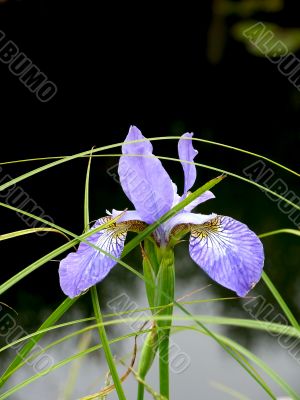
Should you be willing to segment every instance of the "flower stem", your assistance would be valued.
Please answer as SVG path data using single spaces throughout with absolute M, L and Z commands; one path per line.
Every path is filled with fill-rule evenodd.
M 144 384 L 141 382 L 139 382 L 138 385 L 138 389 L 137 400 L 144 400 Z
M 95 316 L 98 326 L 98 330 L 99 334 L 103 347 L 109 369 L 118 395 L 119 400 L 126 400 L 126 398 L 122 386 L 114 361 L 109 345 L 108 339 L 106 333 L 103 323 L 103 320 L 100 307 L 97 290 L 94 285 L 91 289 L 92 302 Z
M 173 307 L 175 283 L 174 253 L 172 249 L 164 249 L 162 258 L 157 278 L 157 305 L 162 306 L 162 308 L 158 315 L 162 316 L 171 317 L 173 313 Z M 159 362 L 160 395 L 169 400 L 169 342 L 170 332 L 172 324 L 172 320 L 168 318 L 167 320 L 162 319 L 157 321 L 158 330 Z
M 161 331 L 159 334 L 159 370 L 160 390 L 160 394 L 166 398 L 167 399 L 169 399 L 169 331 L 165 332 Z

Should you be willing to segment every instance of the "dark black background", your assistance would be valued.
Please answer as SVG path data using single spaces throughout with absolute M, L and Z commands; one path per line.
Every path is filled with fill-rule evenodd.
M 225 52 L 219 64 L 212 66 L 207 59 L 207 36 L 212 17 L 210 1 L 203 2 L 200 9 L 191 6 L 138 8 L 132 2 L 124 6 L 99 7 L 80 3 L 60 5 L 45 1 L 32 2 L 23 0 L 1 4 L 1 26 L 8 39 L 13 40 L 58 87 L 58 95 L 48 103 L 42 104 L 9 73 L 5 66 L 1 66 L 1 98 L 3 102 L 2 123 L 7 127 L 2 134 L 7 141 L 5 150 L 16 156 L 25 154 L 34 156 L 62 152 L 72 153 L 89 147 L 123 139 L 130 123 L 136 124 L 149 136 L 167 135 L 173 133 L 175 121 L 180 121 L 186 129 L 195 131 L 203 136 L 203 130 L 213 131 L 216 139 L 278 157 L 284 144 L 289 150 L 289 158 L 293 163 L 296 149 L 293 142 L 297 137 L 294 131 L 297 123 L 294 97 L 300 98 L 294 89 L 268 60 L 249 55 L 242 44 L 234 41 L 230 35 L 229 29 L 232 22 L 229 17 Z M 284 10 L 274 14 L 259 13 L 256 19 L 275 20 L 283 26 L 294 26 L 298 23 L 294 2 L 287 2 Z M 74 132 L 80 132 L 80 139 L 74 139 Z
M 212 65 L 207 58 L 208 34 L 212 19 L 212 1 L 203 1 L 198 6 L 187 3 L 164 7 L 159 3 L 136 4 L 128 2 L 122 5 L 78 2 L 28 1 L 7 1 L 0 5 L 0 27 L 19 47 L 58 87 L 58 94 L 49 103 L 41 103 L 8 70 L 7 66 L 0 64 L 1 133 L 0 162 L 13 160 L 60 155 L 69 155 L 89 148 L 123 141 L 130 124 L 136 124 L 147 137 L 177 135 L 192 130 L 197 137 L 213 140 L 263 154 L 295 169 L 299 169 L 299 120 L 300 94 L 278 71 L 276 66 L 263 57 L 255 57 L 247 52 L 244 45 L 230 37 L 230 27 L 238 17 L 229 17 L 226 21 L 224 54 L 216 65 Z M 78 160 L 50 170 L 20 184 L 57 223 L 78 233 L 82 232 L 83 210 L 82 205 L 86 160 Z M 281 227 L 293 227 L 270 202 L 252 190 L 246 194 L 236 181 L 230 190 L 224 187 L 224 200 L 220 199 L 218 204 L 221 212 L 239 208 L 236 214 L 248 222 L 258 214 L 252 227 L 260 232 Z M 1 282 L 64 241 L 48 236 L 44 238 L 25 237 L 1 244 Z M 52 262 L 8 292 L 6 299 L 19 307 L 24 303 L 59 301 L 63 298 L 57 279 L 57 263 Z M 95 218 L 102 216 L 107 208 L 128 206 L 120 188 L 105 172 L 117 159 L 105 159 L 94 161 L 92 173 L 91 216 Z M 198 143 L 198 161 L 239 173 L 252 159 L 230 151 Z M 258 20 L 269 20 L 286 27 L 299 25 L 296 2 L 288 1 L 281 12 L 270 14 L 260 12 L 254 17 Z M 1 233 L 26 228 L 20 219 L 7 210 L 1 210 Z M 3 170 L 15 177 L 43 163 L 33 162 L 14 165 L 4 165 Z M 176 143 L 167 141 L 154 144 L 157 154 L 175 156 Z M 167 162 L 168 170 L 178 183 L 182 177 L 179 167 Z M 215 174 L 201 170 L 201 183 Z M 296 190 L 296 180 L 285 174 L 284 179 Z M 268 211 L 266 222 L 262 222 L 263 209 Z M 234 199 L 236 205 L 225 205 Z

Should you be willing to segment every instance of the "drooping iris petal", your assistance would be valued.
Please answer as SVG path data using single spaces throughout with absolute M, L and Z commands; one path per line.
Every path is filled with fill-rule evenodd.
M 180 160 L 185 161 L 193 162 L 194 158 L 199 152 L 193 148 L 192 140 L 186 139 L 184 138 L 192 138 L 193 133 L 185 133 L 181 138 L 178 143 L 178 152 Z M 184 194 L 185 196 L 189 189 L 194 185 L 196 178 L 197 174 L 196 172 L 196 168 L 194 164 L 187 163 L 185 162 L 181 162 L 183 168 L 184 174 Z
M 166 235 L 167 241 L 172 235 L 176 234 L 181 230 L 186 230 L 186 227 L 189 227 L 190 224 L 194 225 L 195 224 L 203 224 L 215 218 L 216 214 L 205 215 L 201 214 L 196 214 L 187 212 L 183 212 L 178 214 L 171 218 L 162 225 Z
M 256 235 L 246 225 L 235 220 L 229 217 L 219 216 L 202 225 L 192 226 L 191 233 L 189 251 L 192 258 L 211 278 L 220 284 L 234 291 L 240 296 L 245 296 L 255 285 L 259 280 L 261 276 L 264 260 L 264 255 L 262 243 Z
M 71 298 L 73 298 L 105 278 L 112 268 L 117 263 L 115 260 L 85 243 L 81 242 L 76 252 L 69 253 L 60 263 L 59 270 L 60 285 L 64 293 Z M 128 229 L 126 224 L 118 224 L 114 224 L 88 237 L 87 240 L 116 258 L 120 257 L 123 249 Z M 98 220 L 93 227 L 93 229 L 111 220 L 112 216 L 106 216 Z
M 152 151 L 153 149 L 150 141 L 146 140 L 142 142 L 126 144 L 129 141 L 145 139 L 137 127 L 131 126 L 128 134 L 122 148 L 123 155 L 120 159 L 118 172 L 123 190 L 129 199 L 134 205 L 136 210 L 144 222 L 151 224 L 154 222 L 171 208 L 174 196 L 172 182 L 168 174 L 163 167 L 159 159 L 153 156 Z M 125 156 L 128 154 L 136 154 L 140 155 L 139 157 Z
M 207 191 L 201 195 L 196 199 L 187 205 L 184 209 L 184 210 L 189 212 L 193 210 L 195 207 L 204 202 L 211 199 L 215 198 L 214 194 L 210 191 Z

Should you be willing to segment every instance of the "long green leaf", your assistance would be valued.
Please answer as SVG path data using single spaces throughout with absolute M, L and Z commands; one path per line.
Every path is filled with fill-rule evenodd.
M 265 283 L 273 295 L 279 305 L 294 328 L 298 330 L 300 333 L 300 328 L 298 322 L 291 311 L 287 304 L 274 285 L 271 280 L 265 272 L 262 273 L 262 278 Z
M 275 382 L 289 395 L 295 400 L 299 400 L 300 396 L 288 383 L 283 380 L 279 374 L 278 374 L 256 355 L 248 350 L 244 347 L 236 342 L 222 335 L 216 333 L 217 338 L 224 343 L 224 345 L 228 346 L 240 353 L 246 357 L 260 368 Z M 201 332 L 205 334 L 205 332 L 198 329 L 198 327 L 188 327 Z M 186 326 L 182 328 L 187 328 Z
M 222 336 L 214 333 L 214 335 L 218 337 L 218 340 L 223 342 L 224 345 L 230 347 L 239 353 L 243 354 L 244 356 L 248 358 L 255 363 L 264 370 L 268 374 L 289 394 L 293 393 L 298 396 L 288 384 L 279 377 L 264 363 L 256 356 L 252 353 L 228 338 Z M 78 353 L 69 357 L 49 368 L 44 370 L 40 373 L 33 376 L 20 383 L 7 391 L 0 396 L 0 400 L 4 400 L 24 387 L 50 372 L 68 364 L 68 363 L 73 361 L 99 349 L 103 346 L 98 345 Z M 109 344 L 115 343 L 122 340 L 141 334 L 145 333 L 146 331 L 138 332 L 131 333 L 116 339 L 110 341 Z M 202 333 L 207 333 L 197 327 L 189 327 L 186 326 L 182 327 L 174 327 L 174 330 L 181 329 L 192 329 L 198 331 Z M 276 399 L 271 391 L 270 398 Z M 81 333 L 85 332 L 89 328 L 85 328 Z M 72 336 L 77 333 L 75 332 L 67 336 Z M 293 397 L 298 400 L 300 397 Z M 61 339 L 58 341 L 61 342 Z
M 264 233 L 259 235 L 260 238 L 263 238 L 271 236 L 278 234 L 286 233 L 288 234 L 292 234 L 298 236 L 300 236 L 300 230 L 292 229 L 278 229 L 280 230 L 276 230 Z
M 4 373 L 0 379 L 0 388 L 5 383 L 9 376 L 11 371 L 13 371 L 22 361 L 26 357 L 36 344 L 45 334 L 44 330 L 51 326 L 53 326 L 76 301 L 76 299 L 72 299 L 66 298 L 62 303 L 44 322 L 40 327 L 35 336 L 31 338 L 31 340 L 19 351 L 17 355 L 14 359 L 9 365 Z M 38 332 L 42 330 L 44 332 Z
M 208 324 L 233 326 L 263 331 L 274 334 L 283 335 L 293 337 L 300 339 L 300 332 L 292 326 L 287 326 L 279 323 L 257 320 L 237 318 L 232 318 L 219 316 L 201 315 L 184 316 L 175 314 L 173 318 L 176 321 L 199 321 Z M 54 330 L 72 326 L 80 323 L 94 321 L 95 317 L 93 317 L 67 322 L 42 329 L 42 328 L 35 332 L 10 343 L 0 349 L 1 352 L 19 344 L 26 340 Z M 122 324 L 133 324 L 137 322 L 142 323 L 153 320 L 153 315 L 145 316 L 143 313 L 143 317 L 132 317 L 115 319 L 101 322 L 105 326 L 112 326 Z M 158 319 L 164 318 L 158 315 L 154 318 Z M 115 316 L 119 316 L 118 312 Z M 97 324 L 92 327 L 97 327 Z
M 246 328 L 258 329 L 263 330 L 274 333 L 279 333 L 288 335 L 300 338 L 300 335 L 298 331 L 291 327 L 288 328 L 278 324 L 260 321 L 256 321 L 240 319 L 212 316 L 198 316 L 194 315 L 190 317 L 186 317 L 174 315 L 173 320 L 181 320 L 185 321 L 188 320 L 193 321 L 198 320 L 203 323 L 216 324 L 224 324 L 232 326 L 238 326 Z M 143 322 L 147 320 L 152 320 L 152 316 L 150 314 L 149 317 L 137 318 L 131 318 L 108 321 L 103 323 L 105 325 L 113 325 L 121 323 L 130 323 L 134 322 L 139 321 Z M 97 326 L 97 324 L 84 328 L 78 331 L 78 334 L 83 333 L 91 329 L 95 329 Z M 56 341 L 57 344 L 74 336 L 77 333 L 73 333 L 64 338 L 62 338 Z M 44 349 L 45 351 L 52 346 L 48 346 Z M 14 345 L 20 343 L 17 341 L 12 344 Z M 65 326 L 67 324 L 61 324 Z
M 91 235 L 103 229 L 111 223 L 103 225 L 80 236 L 72 235 L 77 237 L 76 238 L 65 244 L 57 248 L 51 252 L 42 257 L 38 260 L 34 262 L 1 285 L 0 286 L 0 294 L 2 294 L 18 282 L 52 259 L 56 258 L 58 256 L 64 252 L 70 249 L 77 244 L 82 241 L 83 241 Z M 86 242 L 89 243 L 91 242 Z
M 118 373 L 109 344 L 109 343 L 104 325 L 102 324 L 103 320 L 98 297 L 96 286 L 93 286 L 90 291 L 91 291 L 91 295 L 95 318 L 97 322 L 98 326 L 98 331 L 105 355 L 106 359 L 113 381 L 115 385 L 119 400 L 126 400 L 126 399 Z M 90 174 L 91 162 L 92 158 L 90 156 L 87 169 L 85 185 L 84 202 L 84 223 L 85 231 L 87 231 L 89 227 L 89 188 Z
M 262 278 L 264 282 L 267 286 L 273 295 L 279 305 L 292 325 L 295 329 L 300 330 L 300 328 L 299 324 L 297 320 L 275 286 L 272 282 L 271 280 L 265 272 L 262 273 Z M 295 235 L 300 236 L 300 231 L 293 229 L 281 229 L 277 230 L 258 235 L 261 238 L 272 236 L 278 234 L 286 233 Z
M 120 379 L 118 373 L 111 351 L 109 343 L 103 323 L 102 316 L 96 286 L 91 287 L 91 293 L 93 305 L 94 312 L 98 327 L 98 331 L 107 362 L 113 381 L 115 385 L 119 400 L 126 400 L 125 394 L 123 390 L 122 384 Z
M 78 153 L 74 155 L 65 157 L 30 171 L 18 177 L 11 180 L 0 186 L 0 191 L 4 190 L 11 186 L 48 169 L 54 167 L 63 163 L 71 161 L 75 159 L 102 151 L 121 146 L 124 143 L 122 142 L 112 145 L 105 146 L 90 150 Z M 214 167 L 203 164 L 196 163 L 187 161 L 182 161 L 178 159 L 174 158 L 158 156 L 157 158 L 169 160 L 179 162 L 183 162 L 193 164 L 202 167 L 206 168 L 226 174 L 242 180 L 249 183 L 261 188 L 263 187 L 256 182 L 236 174 Z M 262 188 L 269 193 L 274 195 L 287 203 L 300 210 L 300 206 L 297 205 L 280 195 L 265 187 Z M 298 173 L 272 160 L 262 156 L 260 157 L 270 162 L 285 169 L 291 173 L 300 176 Z M 179 137 L 173 137 L 164 137 L 150 138 L 150 140 L 174 139 Z M 139 139 L 141 140 L 130 141 L 126 142 L 127 144 L 134 143 L 143 142 L 148 139 Z M 140 155 L 128 154 L 126 156 L 143 157 L 147 157 L 149 156 Z M 245 151 L 241 151 L 249 154 L 258 156 L 257 154 Z M 229 147 L 231 146 L 224 145 L 223 147 Z M 238 148 L 234 148 L 232 149 L 238 150 Z M 204 140 L 199 139 L 200 142 Z M 186 138 L 185 140 L 191 140 Z M 218 145 L 222 145 L 219 142 Z
M 12 232 L 5 234 L 1 234 L 0 237 L 0 241 L 6 240 L 21 236 L 25 235 L 30 234 L 41 232 L 51 232 L 60 234 L 64 236 L 65 238 L 69 239 L 68 236 L 59 230 L 52 228 L 29 228 L 31 229 L 26 229 Z
M 0 400 L 6 399 L 10 396 L 34 381 L 50 373 L 51 372 L 64 366 L 71 362 L 98 350 L 102 348 L 102 345 L 97 345 L 80 352 L 79 352 L 44 370 L 34 375 L 20 383 L 11 388 L 1 395 L 0 396 Z M 123 337 L 117 338 L 110 341 L 109 340 L 109 344 L 117 343 L 125 338 L 133 337 L 140 333 L 135 332 L 127 335 Z
M 285 170 L 290 173 L 299 177 L 300 174 L 287 167 L 280 163 L 260 154 L 249 151 L 248 150 L 232 146 L 222 143 L 208 140 L 194 137 L 192 138 L 183 138 L 180 136 L 168 136 L 166 137 L 156 137 L 150 138 L 143 140 L 138 140 L 141 142 L 147 140 L 151 141 L 170 140 L 177 140 L 181 139 L 195 141 L 213 145 L 221 147 L 243 153 L 266 161 L 276 166 Z M 18 160 L 4 162 L 0 162 L 0 165 L 4 165 L 18 163 L 34 161 L 46 161 L 56 159 L 60 159 L 68 157 L 66 156 L 53 156 L 49 157 L 43 157 Z M 115 148 L 120 146 L 120 143 L 109 146 L 109 149 Z M 85 153 L 84 157 L 88 157 L 89 155 Z M 99 148 L 98 151 L 102 151 L 103 148 Z M 134 143 L 138 141 L 127 142 L 130 143 Z

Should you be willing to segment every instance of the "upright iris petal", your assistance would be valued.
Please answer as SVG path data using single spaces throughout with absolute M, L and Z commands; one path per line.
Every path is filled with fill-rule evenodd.
M 184 173 L 184 193 L 181 199 L 183 199 L 188 195 L 188 191 L 191 189 L 195 182 L 197 174 L 196 167 L 193 163 L 194 159 L 198 153 L 198 151 L 194 149 L 192 140 L 190 139 L 193 137 L 193 133 L 184 133 L 181 137 L 178 143 L 178 153 L 180 158 Z M 206 201 L 215 197 L 211 191 L 207 191 L 185 207 L 185 211 L 191 211 L 198 205 Z
M 197 176 L 195 164 L 191 164 L 198 153 L 198 151 L 193 148 L 193 144 L 191 138 L 193 137 L 193 133 L 186 133 L 181 136 L 181 138 L 178 143 L 178 149 L 179 157 L 182 162 L 181 163 L 183 168 L 184 174 L 184 196 L 189 191 L 194 184 Z M 187 160 L 189 162 L 183 162 Z
M 141 133 L 136 127 L 132 126 L 130 129 L 122 148 L 123 155 L 120 159 L 118 172 L 123 190 L 127 196 L 134 205 L 137 212 L 144 221 L 150 224 L 154 222 L 172 207 L 174 195 L 172 182 L 168 174 L 163 167 L 160 161 L 152 153 L 153 148 L 151 144 Z M 144 139 L 144 142 L 132 143 L 125 142 Z M 139 155 L 138 158 L 130 155 L 135 154 Z

